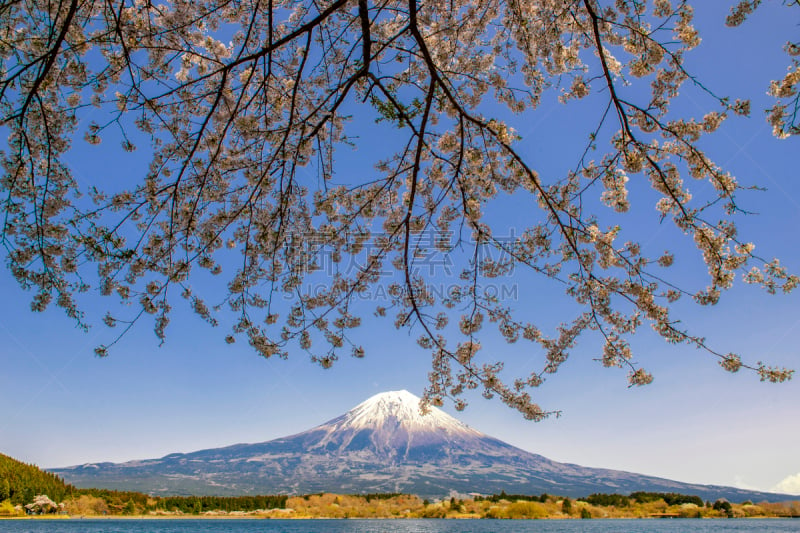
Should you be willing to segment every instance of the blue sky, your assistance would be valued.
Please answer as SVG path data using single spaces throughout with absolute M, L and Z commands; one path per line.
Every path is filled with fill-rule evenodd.
M 178 305 L 165 345 L 160 348 L 147 323 L 139 325 L 103 360 L 91 352 L 98 343 L 108 341 L 108 332 L 99 324 L 85 334 L 57 309 L 36 315 L 28 310 L 29 295 L 19 289 L 6 271 L 0 271 L 0 400 L 5 409 L 0 421 L 0 452 L 46 467 L 110 460 L 119 461 L 244 442 L 262 441 L 298 432 L 338 415 L 376 392 L 405 388 L 419 395 L 426 383 L 429 357 L 406 331 L 395 331 L 389 320 L 371 322 L 358 333 L 369 355 L 362 361 L 344 358 L 329 371 L 310 364 L 305 355 L 268 361 L 255 355 L 244 342 L 227 346 L 222 329 L 213 330 Z M 670 346 L 646 331 L 633 342 L 639 361 L 656 376 L 653 385 L 628 390 L 623 371 L 604 369 L 592 359 L 600 348 L 588 339 L 581 341 L 568 362 L 538 392 L 543 407 L 563 410 L 563 417 L 533 424 L 497 402 L 470 396 L 470 408 L 457 416 L 475 428 L 518 446 L 556 460 L 639 472 L 692 482 L 724 484 L 768 490 L 800 471 L 798 415 L 800 380 L 779 385 L 761 384 L 753 374 L 725 374 L 708 355 L 690 348 Z M 730 119 L 706 146 L 711 156 L 745 183 L 767 187 L 768 191 L 741 195 L 742 206 L 759 214 L 740 221 L 743 239 L 756 241 L 763 257 L 779 256 L 795 273 L 800 272 L 800 185 L 797 181 L 798 140 L 775 141 L 760 111 L 769 101 L 765 96 L 767 80 L 780 77 L 788 63 L 779 46 L 798 31 L 798 11 L 774 3 L 739 29 L 724 29 L 725 6 L 702 6 L 697 25 L 705 42 L 687 60 L 719 93 L 754 99 L 754 112 L 750 119 Z M 682 303 L 680 317 L 722 351 L 736 351 L 755 360 L 798 368 L 800 339 L 799 294 L 772 296 L 739 283 L 712 309 Z M 597 111 L 582 103 L 565 111 L 556 104 L 546 104 L 518 126 L 522 148 L 552 173 L 573 167 L 581 141 L 572 127 Z M 521 314 L 561 318 L 570 306 L 558 292 L 522 275 L 506 281 L 519 295 L 514 304 Z M 486 349 L 507 361 L 507 368 L 521 372 L 537 359 L 525 346 L 488 342 Z M 643 238 L 649 246 L 682 249 L 672 228 L 648 227 Z M 100 152 L 80 163 L 114 171 L 114 160 Z M 524 228 L 524 210 L 503 211 L 509 227 Z M 679 106 L 701 116 L 708 102 L 685 98 Z M 678 258 L 677 268 L 686 269 L 689 285 L 697 258 Z

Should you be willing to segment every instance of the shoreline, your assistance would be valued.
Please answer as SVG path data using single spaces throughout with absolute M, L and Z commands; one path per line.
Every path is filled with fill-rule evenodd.
M 185 516 L 146 515 L 128 516 L 71 516 L 60 515 L 56 516 L 34 516 L 0 517 L 0 521 L 60 521 L 64 520 L 81 521 L 101 521 L 118 520 L 122 521 L 145 520 L 185 520 L 189 521 L 206 520 L 279 520 L 296 521 L 300 520 L 345 521 L 353 521 L 420 520 L 424 521 L 435 520 L 457 521 L 462 520 L 474 520 L 487 521 L 498 520 L 505 521 L 512 520 L 531 521 L 592 520 L 596 521 L 649 520 L 653 521 L 670 520 L 711 520 L 716 521 L 731 520 L 735 521 L 746 520 L 800 520 L 800 516 L 789 516 L 785 517 L 773 516 L 735 517 L 731 518 L 721 517 L 603 517 L 588 519 L 582 519 L 578 517 L 566 517 L 560 516 L 533 518 L 493 518 L 464 516 L 460 517 L 405 517 L 401 516 L 389 517 L 311 517 L 289 516 L 281 517 L 258 515 L 234 516 L 197 516 L 193 515 Z

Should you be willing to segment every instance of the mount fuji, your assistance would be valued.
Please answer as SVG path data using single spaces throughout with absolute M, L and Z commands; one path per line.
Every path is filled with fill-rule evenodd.
M 734 501 L 753 500 L 786 500 L 785 496 L 724 487 L 683 483 L 639 474 L 560 463 L 515 447 L 477 431 L 435 407 L 423 416 L 419 411 L 419 398 L 405 390 L 376 394 L 341 416 L 299 434 L 262 443 L 236 445 L 125 463 L 96 463 L 51 470 L 76 486 L 141 491 L 153 494 L 200 495 L 204 494 L 229 495 L 290 493 L 301 494 L 320 492 L 353 493 L 403 492 L 429 497 L 474 493 L 551 494 L 576 497 L 598 492 L 629 493 L 635 491 L 677 492 L 693 494 L 709 499 L 724 497 Z

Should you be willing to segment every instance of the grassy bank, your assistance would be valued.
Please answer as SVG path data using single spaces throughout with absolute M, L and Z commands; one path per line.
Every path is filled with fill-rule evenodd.
M 670 503 L 670 498 L 652 498 L 648 501 L 639 501 L 632 497 L 614 495 L 613 504 L 604 504 L 596 498 L 577 500 L 548 495 L 536 496 L 514 496 L 498 495 L 490 497 L 454 498 L 437 501 L 427 501 L 413 495 L 347 495 L 326 493 L 301 496 L 286 497 L 281 507 L 246 510 L 204 509 L 198 504 L 189 513 L 176 506 L 159 506 L 156 499 L 146 500 L 144 508 L 129 507 L 123 512 L 110 512 L 107 503 L 99 497 L 84 495 L 64 502 L 61 516 L 88 517 L 173 518 L 262 518 L 306 519 L 317 518 L 333 519 L 356 518 L 465 518 L 512 519 L 620 518 L 773 518 L 800 517 L 800 502 L 774 503 L 731 503 L 722 501 L 697 504 L 692 502 Z M 191 504 L 192 498 L 188 497 L 184 503 Z

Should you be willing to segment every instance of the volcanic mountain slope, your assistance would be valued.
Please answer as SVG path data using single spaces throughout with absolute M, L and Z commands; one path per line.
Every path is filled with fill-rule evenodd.
M 406 391 L 395 391 L 375 395 L 343 415 L 303 433 L 262 443 L 237 445 L 126 463 L 97 463 L 52 470 L 76 486 L 142 491 L 157 494 L 212 494 L 225 495 L 328 492 L 347 493 L 402 492 L 437 498 L 452 493 L 493 493 L 534 494 L 547 493 L 575 497 L 597 492 L 627 493 L 638 490 L 695 494 L 707 499 L 725 497 L 734 501 L 787 499 L 779 495 L 747 491 L 734 488 L 689 484 L 626 472 L 559 463 L 515 447 L 477 431 L 434 407 L 424 416 L 419 413 L 419 398 Z

